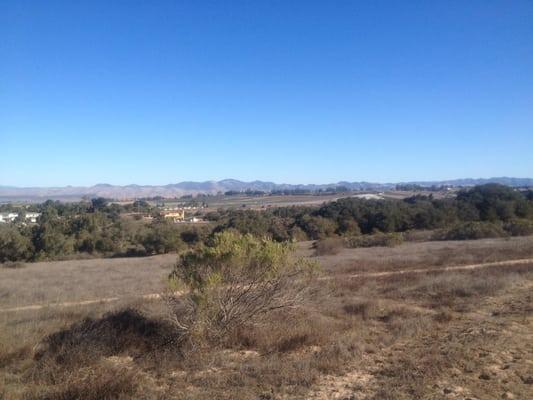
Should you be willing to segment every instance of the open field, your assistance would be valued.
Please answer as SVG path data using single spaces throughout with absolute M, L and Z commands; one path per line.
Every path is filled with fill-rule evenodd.
M 393 248 L 344 249 L 335 255 L 314 257 L 310 242 L 300 244 L 297 253 L 319 260 L 324 272 L 305 306 L 275 314 L 261 324 L 243 328 L 224 346 L 184 353 L 167 342 L 172 329 L 168 326 L 164 304 L 156 299 L 139 299 L 140 295 L 160 292 L 176 256 L 170 255 L 142 258 L 83 260 L 28 264 L 18 269 L 0 268 L 0 308 L 82 301 L 103 298 L 118 298 L 113 302 L 0 313 L 0 398 L 13 399 L 135 398 L 184 399 L 279 399 L 283 398 L 316 399 L 469 399 L 533 398 L 533 263 L 501 266 L 486 266 L 471 270 L 434 271 L 453 266 L 533 258 L 533 237 L 471 241 L 407 243 Z M 372 276 L 376 272 L 391 272 L 387 275 Z
M 212 196 L 200 199 L 206 203 L 208 207 L 203 210 L 212 211 L 221 208 L 237 208 L 245 206 L 252 209 L 261 209 L 271 207 L 302 206 L 318 206 L 324 203 L 335 201 L 339 199 L 349 197 L 364 198 L 396 199 L 400 200 L 417 194 L 422 195 L 427 195 L 432 194 L 436 198 L 443 198 L 451 194 L 446 192 L 410 191 L 390 191 L 382 192 L 357 191 L 353 192 L 348 192 L 328 194 L 277 195 L 254 196 L 246 195 L 236 195 L 228 196 L 224 195 L 218 196 Z M 164 206 L 172 206 L 176 204 L 182 204 L 184 200 L 163 200 Z M 150 202 L 154 205 L 158 202 Z

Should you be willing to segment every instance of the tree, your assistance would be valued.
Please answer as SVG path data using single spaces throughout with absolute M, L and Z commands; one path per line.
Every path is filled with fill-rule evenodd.
M 337 228 L 335 222 L 330 219 L 325 218 L 320 216 L 316 216 L 304 215 L 300 220 L 299 218 L 298 224 L 309 237 L 314 240 L 324 238 L 330 236 L 334 234 Z
M 30 240 L 27 236 L 22 235 L 19 229 L 14 226 L 0 226 L 0 262 L 29 260 L 34 251 Z
M 104 209 L 107 206 L 108 202 L 105 198 L 99 197 L 97 198 L 95 198 L 91 199 L 91 207 L 93 212 Z
M 314 276 L 315 264 L 291 256 L 292 245 L 285 243 L 280 243 L 267 239 L 260 239 L 248 234 L 243 235 L 233 230 L 214 234 L 212 246 L 204 246 L 181 255 L 170 277 L 174 288 L 186 291 L 184 297 L 170 296 L 170 302 L 173 310 L 180 310 L 174 313 L 175 321 L 182 330 L 189 335 L 212 339 L 220 339 L 245 323 L 253 321 L 274 310 L 296 306 L 302 301 L 309 286 L 304 279 Z
M 178 228 L 168 221 L 156 221 L 150 225 L 149 228 L 142 237 L 141 242 L 148 254 L 161 254 L 180 250 L 183 248 L 184 244 L 181 238 Z
M 26 212 L 25 210 L 21 208 L 20 210 L 17 210 L 18 215 L 17 216 L 14 221 L 17 224 L 24 224 L 26 221 Z

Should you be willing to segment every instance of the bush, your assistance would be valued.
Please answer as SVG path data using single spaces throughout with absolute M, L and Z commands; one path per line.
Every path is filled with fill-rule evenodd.
M 296 306 L 302 301 L 309 286 L 304 278 L 313 276 L 314 264 L 304 260 L 291 257 L 292 246 L 287 243 L 278 243 L 268 239 L 259 239 L 249 235 L 242 235 L 233 231 L 214 234 L 212 246 L 203 246 L 181 255 L 170 277 L 174 289 L 184 288 L 187 292 L 183 297 L 169 296 L 169 302 L 175 322 L 186 336 L 193 339 L 220 340 L 245 323 L 251 322 L 275 310 Z
M 334 255 L 339 253 L 344 246 L 344 240 L 338 237 L 331 237 L 329 238 L 321 239 L 316 241 L 313 246 L 315 250 L 315 255 L 319 256 L 322 255 Z
M 175 251 L 180 251 L 185 246 L 180 235 L 181 233 L 176 225 L 166 221 L 160 221 L 150 224 L 149 228 L 141 238 L 141 243 L 148 254 L 162 254 Z
M 500 225 L 489 222 L 468 222 L 459 224 L 444 232 L 444 240 L 464 240 L 488 238 L 506 237 L 507 234 Z
M 353 237 L 346 238 L 347 247 L 353 248 L 368 247 L 393 247 L 402 244 L 404 241 L 403 235 L 400 233 L 374 233 L 376 234 L 365 235 Z
M 24 262 L 16 261 L 6 261 L 8 262 L 1 263 L 0 266 L 1 268 L 12 269 L 17 269 L 26 267 L 26 265 Z
M 33 250 L 32 244 L 29 238 L 22 235 L 17 227 L 11 226 L 2 226 L 0 229 L 0 263 L 23 261 L 27 260 L 32 256 Z
M 533 221 L 525 219 L 517 219 L 510 222 L 504 225 L 504 229 L 512 236 L 522 236 L 533 235 Z

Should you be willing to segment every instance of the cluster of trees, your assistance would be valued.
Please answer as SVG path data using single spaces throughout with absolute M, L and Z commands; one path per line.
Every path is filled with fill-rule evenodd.
M 146 201 L 141 201 L 125 206 L 110 204 L 105 199 L 94 199 L 90 202 L 72 203 L 46 202 L 31 209 L 42 213 L 37 224 L 32 226 L 21 223 L 12 225 L 3 223 L 0 227 L 0 262 L 64 258 L 80 253 L 104 255 L 144 255 L 173 252 L 210 241 L 218 232 L 233 231 L 258 237 L 267 237 L 277 242 L 312 240 L 342 236 L 348 238 L 356 245 L 368 245 L 368 240 L 352 239 L 363 235 L 381 233 L 386 234 L 399 233 L 414 230 L 447 230 L 441 235 L 442 239 L 463 239 L 496 236 L 533 234 L 533 191 L 518 191 L 498 184 L 487 184 L 459 192 L 456 198 L 436 199 L 432 196 L 417 195 L 403 200 L 367 200 L 355 198 L 346 198 L 317 207 L 290 207 L 274 208 L 261 211 L 243 209 L 239 210 L 221 210 L 205 215 L 213 223 L 193 230 L 156 218 L 149 224 L 122 218 L 121 213 L 141 210 L 146 213 L 152 209 Z M 382 236 L 388 240 L 397 236 Z
M 190 230 L 161 219 L 156 219 L 149 224 L 122 218 L 120 214 L 128 210 L 122 206 L 107 203 L 104 199 L 94 199 L 89 203 L 63 203 L 48 201 L 38 206 L 37 210 L 42 213 L 36 225 L 16 224 L 1 224 L 0 229 L 0 262 L 69 258 L 81 253 L 106 256 L 123 255 L 143 255 L 158 254 L 181 250 L 202 240 L 205 235 L 198 229 Z M 144 203 L 132 206 L 145 207 Z
M 497 184 L 487 184 L 462 191 L 454 199 L 436 199 L 432 196 L 417 195 L 401 201 L 393 200 L 368 200 L 353 198 L 346 198 L 325 204 L 319 208 L 299 207 L 291 207 L 271 209 L 264 211 L 237 211 L 231 210 L 208 214 L 208 218 L 217 223 L 216 231 L 231 229 L 259 236 L 268 236 L 278 241 L 291 240 L 319 239 L 336 235 L 357 236 L 362 234 L 403 232 L 412 230 L 425 229 L 431 230 L 456 227 L 461 224 L 473 222 L 483 222 L 486 229 L 488 223 L 497 225 L 511 234 L 529 234 L 533 216 L 533 191 L 522 192 Z

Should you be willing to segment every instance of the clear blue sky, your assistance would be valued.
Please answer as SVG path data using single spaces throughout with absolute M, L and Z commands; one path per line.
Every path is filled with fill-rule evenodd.
M 400 1 L 232 1 L 41 1 L 3 0 L 0 9 L 0 185 L 31 186 L 111 184 L 162 184 L 180 181 L 231 178 L 296 183 L 322 183 L 342 180 L 397 181 L 502 176 L 533 177 L 533 1 Z

